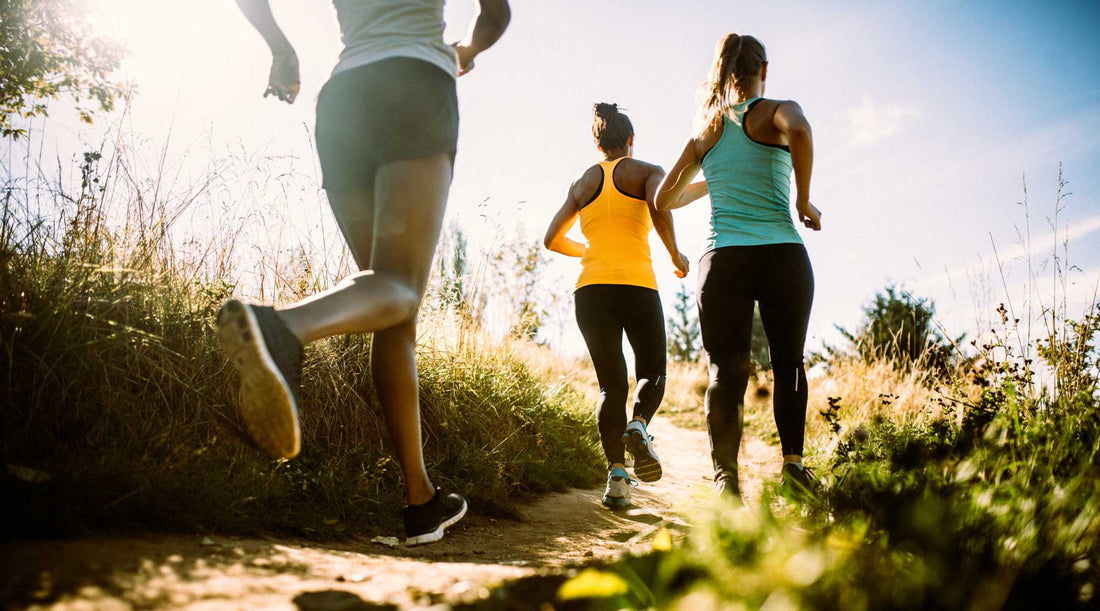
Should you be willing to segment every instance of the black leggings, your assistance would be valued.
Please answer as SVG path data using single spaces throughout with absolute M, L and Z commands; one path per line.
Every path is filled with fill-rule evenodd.
M 664 394 L 666 366 L 666 348 L 663 311 L 657 290 L 637 286 L 601 284 L 581 287 L 575 293 L 576 317 L 595 368 L 600 388 L 600 397 L 597 404 L 597 416 L 602 447 L 609 465 L 624 462 L 624 445 L 621 438 L 627 423 L 625 411 L 628 389 L 627 369 L 622 349 L 622 338 L 624 330 L 635 355 L 636 388 L 633 407 L 633 417 L 643 417 L 648 424 L 656 412 Z
M 757 246 L 726 247 L 707 252 L 700 261 L 699 315 L 703 344 L 709 360 L 710 382 L 706 395 L 705 406 L 713 460 L 717 475 L 735 474 L 743 424 L 743 405 L 748 379 L 752 371 L 750 352 L 754 302 L 759 302 L 760 313 L 768 341 L 774 378 L 773 411 L 784 455 L 802 455 L 805 430 L 807 390 L 803 353 L 814 290 L 813 273 L 806 250 L 801 244 L 773 244 Z

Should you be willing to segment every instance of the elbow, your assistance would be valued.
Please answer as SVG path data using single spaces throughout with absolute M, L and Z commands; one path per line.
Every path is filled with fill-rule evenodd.
M 672 207 L 672 199 L 667 193 L 659 192 L 654 199 L 654 207 L 659 212 L 668 212 Z
M 554 251 L 556 250 L 555 246 L 556 240 L 554 235 L 548 234 L 544 238 L 543 243 L 544 247 L 549 250 Z
M 483 9 L 487 9 L 485 11 L 495 31 L 496 35 L 502 35 L 510 23 L 511 15 L 510 7 L 507 0 L 496 0 L 487 6 L 483 5 Z

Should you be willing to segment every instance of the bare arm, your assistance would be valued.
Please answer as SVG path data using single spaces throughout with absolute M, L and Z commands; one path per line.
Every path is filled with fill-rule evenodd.
M 646 200 L 655 230 L 665 246 L 676 269 L 676 275 L 681 278 L 686 277 L 690 266 L 687 257 L 680 252 L 677 243 L 673 219 L 671 212 L 658 210 L 655 201 L 660 184 L 665 175 L 663 169 L 654 165 L 654 169 L 647 178 L 645 185 Z
M 572 257 L 583 257 L 586 249 L 585 245 L 565 236 L 577 221 L 581 207 L 574 195 L 575 185 L 570 189 L 565 202 L 552 219 L 550 223 L 544 238 L 544 245 L 550 250 Z
M 813 150 L 812 133 L 809 123 L 805 117 L 801 108 L 796 102 L 788 101 L 779 104 L 773 119 L 775 127 L 788 139 L 791 155 L 797 193 L 796 206 L 800 221 L 807 227 L 817 231 L 821 229 L 820 219 L 821 213 L 810 203 L 810 184 L 813 161 Z
M 274 95 L 280 100 L 292 104 L 300 90 L 300 83 L 298 59 L 295 51 L 275 20 L 270 7 L 269 0 L 237 0 L 238 6 L 247 19 L 261 35 L 271 50 L 273 57 L 268 86 L 263 96 Z
M 694 138 L 688 141 L 681 154 L 659 187 L 655 200 L 656 210 L 665 211 L 683 207 L 707 194 L 708 190 L 705 181 L 690 183 L 701 168 L 701 162 L 698 152 L 699 141 Z
M 678 207 L 683 207 L 707 195 L 709 192 L 708 186 L 705 179 L 688 185 L 684 190 L 678 202 Z
M 507 0 L 479 0 L 477 12 L 473 18 L 467 33 L 463 40 L 454 45 L 458 58 L 460 76 L 473 69 L 475 57 L 493 45 L 502 36 L 510 21 L 510 8 Z

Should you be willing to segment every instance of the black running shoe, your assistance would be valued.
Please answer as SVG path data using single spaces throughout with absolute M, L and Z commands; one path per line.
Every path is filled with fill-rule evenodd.
M 714 482 L 716 495 L 720 498 L 726 498 L 738 504 L 743 504 L 737 473 L 724 472 L 720 472 L 715 475 Z
M 632 420 L 627 426 L 622 436 L 626 451 L 634 457 L 634 473 L 638 480 L 649 483 L 659 480 L 662 476 L 662 467 L 659 459 L 653 448 L 653 437 L 649 435 L 644 424 L 638 420 Z
M 434 496 L 429 502 L 419 505 L 408 505 L 403 510 L 403 516 L 406 539 L 405 544 L 410 547 L 439 541 L 443 538 L 445 529 L 455 524 L 465 516 L 467 509 L 467 504 L 464 498 L 454 493 L 445 494 L 437 488 Z
M 797 496 L 805 498 L 816 498 L 819 485 L 815 473 L 808 467 L 793 463 L 784 463 L 782 471 L 782 485 L 787 488 Z
M 245 304 L 237 300 L 230 300 L 223 305 L 217 316 L 217 332 L 223 348 L 231 363 L 238 369 L 241 378 L 240 399 L 242 413 L 252 437 L 263 450 L 278 458 L 292 458 L 300 452 L 300 431 L 298 419 L 299 390 L 302 358 L 302 345 L 278 317 L 272 307 Z

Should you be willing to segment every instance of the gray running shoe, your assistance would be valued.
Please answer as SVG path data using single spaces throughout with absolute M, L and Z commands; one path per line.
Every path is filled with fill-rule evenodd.
M 216 317 L 217 331 L 223 350 L 241 375 L 240 398 L 242 413 L 253 439 L 265 451 L 278 458 L 292 458 L 300 452 L 300 431 L 298 419 L 299 390 L 302 354 L 302 346 L 271 307 L 245 304 L 235 299 L 225 302 Z
M 653 437 L 649 435 L 644 424 L 638 420 L 632 420 L 627 426 L 622 436 L 626 449 L 634 458 L 635 463 L 633 468 L 636 477 L 643 482 L 653 482 L 659 480 L 662 476 L 662 467 L 659 459 L 653 448 Z
M 608 475 L 607 484 L 602 501 L 604 505 L 614 509 L 626 507 L 630 505 L 630 487 L 638 485 L 629 476 L 625 470 L 619 467 L 613 467 Z

